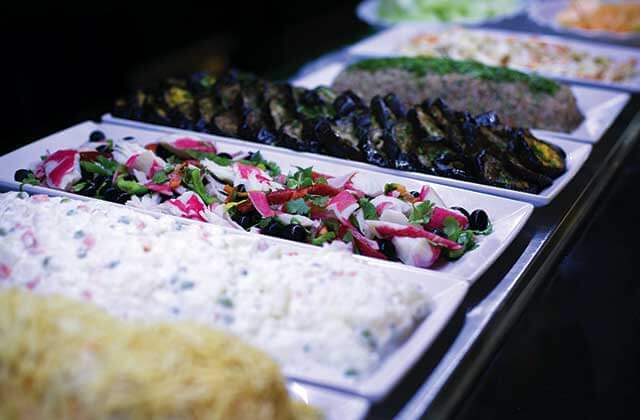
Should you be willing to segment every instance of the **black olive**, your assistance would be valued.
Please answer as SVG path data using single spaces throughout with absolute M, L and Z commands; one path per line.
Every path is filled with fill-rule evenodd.
M 101 131 L 100 130 L 96 130 L 92 132 L 91 132 L 89 137 L 89 141 L 92 142 L 97 142 L 105 140 L 106 138 L 105 134 Z
M 93 197 L 93 195 L 94 197 L 97 190 L 97 184 L 91 181 L 87 181 L 86 185 L 84 187 L 79 193 L 82 195 Z
M 102 191 L 102 195 L 105 200 L 113 202 L 117 202 L 119 196 L 121 192 L 116 188 L 112 186 L 110 186 Z
M 488 228 L 489 219 L 488 216 L 484 210 L 478 210 L 474 210 L 471 214 L 469 218 L 469 228 L 472 230 L 482 231 Z
M 467 210 L 461 207 L 451 207 L 452 210 L 456 210 L 463 214 L 468 219 L 470 216 Z
M 134 140 L 134 137 L 132 136 L 127 136 L 123 138 L 123 140 L 128 141 Z
M 167 159 L 172 156 L 172 153 L 163 147 L 159 145 L 156 149 L 155 154 L 159 157 L 163 159 Z
M 380 251 L 391 260 L 398 260 L 395 247 L 392 242 L 391 240 L 380 240 L 379 243 L 380 247 Z
M 291 224 L 286 227 L 284 231 L 284 238 L 299 242 L 305 242 L 307 237 L 307 232 L 303 226 L 296 224 Z
M 125 192 L 122 192 L 118 194 L 115 201 L 121 204 L 124 204 L 130 199 L 131 195 Z
M 432 232 L 433 233 L 444 238 L 446 238 L 448 237 L 446 233 L 442 230 L 437 228 L 435 228 L 431 230 Z
M 232 159 L 232 156 L 230 154 L 222 152 L 223 153 L 218 153 L 217 156 L 223 158 L 228 159 Z
M 260 214 L 256 211 L 252 211 L 247 213 L 241 214 L 234 216 L 233 220 L 245 229 L 249 230 L 248 229 L 259 222 L 261 218 Z
M 411 191 L 411 195 L 416 198 L 418 198 L 420 195 L 420 193 L 416 191 Z
M 245 188 L 244 184 L 240 184 L 235 187 L 235 188 L 237 192 L 241 192 L 242 193 L 246 192 L 246 188 Z
M 103 153 L 107 151 L 108 151 L 109 147 L 108 145 L 100 145 L 96 147 L 96 149 L 97 151 Z
M 31 171 L 24 169 L 20 169 L 16 171 L 14 175 L 14 180 L 17 182 L 23 182 L 23 180 L 31 175 L 32 173 Z
M 261 230 L 261 233 L 270 236 L 280 237 L 283 235 L 284 231 L 284 226 L 283 226 L 279 223 L 275 221 L 271 221 L 266 227 Z

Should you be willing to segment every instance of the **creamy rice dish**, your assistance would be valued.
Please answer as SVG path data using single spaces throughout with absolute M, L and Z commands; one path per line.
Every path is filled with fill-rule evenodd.
M 313 368 L 348 377 L 361 377 L 374 370 L 386 353 L 395 346 L 428 314 L 431 301 L 420 282 L 408 278 L 392 279 L 382 270 L 369 268 L 343 249 L 326 247 L 311 253 L 255 236 L 233 232 L 211 224 L 185 222 L 169 216 L 155 217 L 112 204 L 12 193 L 0 194 L 0 288 L 20 287 L 42 294 L 60 294 L 92 302 L 121 318 L 145 321 L 190 319 L 209 326 L 224 328 L 268 352 L 287 368 L 300 372 Z

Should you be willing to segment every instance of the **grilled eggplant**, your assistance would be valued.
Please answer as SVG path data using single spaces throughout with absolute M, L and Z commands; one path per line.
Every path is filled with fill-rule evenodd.
M 409 170 L 483 183 L 526 192 L 539 192 L 566 171 L 566 155 L 560 148 L 536 138 L 529 131 L 504 127 L 494 112 L 473 116 L 467 112 L 452 111 L 442 100 L 428 101 L 407 110 L 394 94 L 373 97 L 368 105 L 351 90 L 339 94 L 326 87 L 310 89 L 265 81 L 244 73 L 230 72 L 216 80 L 205 74 L 198 74 L 186 79 L 169 79 L 156 89 L 144 90 L 116 103 L 113 115 L 160 124 L 225 135 L 302 151 L 317 152 L 352 160 L 363 160 L 377 166 Z
M 332 122 L 328 119 L 324 118 L 318 121 L 315 127 L 315 132 L 320 144 L 321 149 L 329 155 L 354 160 L 362 160 L 362 153 L 359 147 L 359 141 L 356 128 L 351 117 L 343 117 Z

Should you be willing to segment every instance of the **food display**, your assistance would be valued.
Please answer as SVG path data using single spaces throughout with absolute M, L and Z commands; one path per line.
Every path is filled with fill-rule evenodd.
M 629 81 L 640 73 L 635 59 L 631 58 L 622 60 L 614 56 L 596 54 L 585 48 L 578 48 L 546 40 L 536 36 L 525 36 L 499 35 L 484 31 L 455 27 L 437 32 L 426 32 L 414 36 L 406 42 L 398 45 L 398 52 L 402 54 L 435 57 L 451 58 L 457 60 L 473 60 L 492 66 L 502 66 L 527 71 L 532 71 L 569 78 L 584 79 L 607 82 L 622 82 Z
M 135 92 L 130 98 L 116 102 L 114 116 L 206 132 L 304 151 L 319 153 L 357 161 L 363 161 L 377 166 L 430 174 L 533 193 L 541 192 L 566 171 L 566 155 L 563 150 L 532 135 L 528 130 L 504 126 L 496 113 L 490 112 L 474 116 L 467 112 L 452 110 L 442 100 L 427 101 L 408 109 L 394 93 L 374 97 L 368 104 L 350 90 L 339 94 L 327 87 L 308 89 L 281 83 L 272 83 L 247 75 L 232 72 L 214 82 L 208 77 L 197 75 L 188 79 L 173 79 L 156 89 Z M 557 86 L 553 81 L 530 79 L 533 85 L 553 89 Z
M 556 19 L 559 24 L 565 27 L 594 31 L 602 31 L 625 34 L 626 33 L 636 33 L 640 34 L 640 4 L 637 2 L 615 2 L 595 0 L 572 0 L 566 9 L 556 15 Z
M 258 236 L 235 233 L 211 224 L 183 222 L 179 219 L 163 216 L 155 217 L 123 207 L 97 201 L 82 201 L 12 192 L 0 195 L 0 289 L 17 288 L 44 295 L 59 294 L 93 303 L 118 318 L 149 323 L 172 321 L 191 321 L 207 326 L 226 330 L 267 352 L 284 366 L 302 372 L 318 368 L 340 378 L 359 379 L 374 371 L 386 355 L 396 348 L 431 311 L 432 298 L 425 290 L 429 278 L 413 277 L 392 278 L 387 271 L 370 267 L 339 247 L 328 247 L 308 252 L 277 245 Z M 94 332 L 118 341 L 117 335 L 107 330 Z M 145 352 L 165 346 L 141 344 Z M 206 355 L 207 341 L 202 338 L 203 351 Z M 0 313 L 7 307 L 0 304 Z
M 398 183 L 376 184 L 357 171 L 338 176 L 316 172 L 312 167 L 296 169 L 284 175 L 277 163 L 264 160 L 259 152 L 232 156 L 218 150 L 214 143 L 183 135 L 169 135 L 143 147 L 133 138 L 116 140 L 106 139 L 101 131 L 92 132 L 88 142 L 78 150 L 72 149 L 58 150 L 45 156 L 32 170 L 22 169 L 14 174 L 17 181 L 71 191 L 84 195 L 196 220 L 234 227 L 277 237 L 320 246 L 335 242 L 366 256 L 395 261 L 418 267 L 428 267 L 439 261 L 455 260 L 476 247 L 479 235 L 487 235 L 492 231 L 488 215 L 481 209 L 447 208 L 435 192 L 425 185 L 420 191 L 410 191 Z
M 4 373 L 0 376 L 0 419 L 67 419 L 141 419 L 146 418 L 169 419 L 221 418 L 278 420 L 319 419 L 320 415 L 305 405 L 291 402 L 282 376 L 277 365 L 264 354 L 230 335 L 188 322 L 140 325 L 115 319 L 93 305 L 57 296 L 44 297 L 20 290 L 1 290 L 2 280 L 0 276 L 0 364 Z
M 506 125 L 566 132 L 571 132 L 581 124 L 584 118 L 569 87 L 535 75 L 529 75 L 501 67 L 493 67 L 472 61 L 462 61 L 444 58 L 420 57 L 367 58 L 350 65 L 337 76 L 332 86 L 337 91 L 353 91 L 368 102 L 375 96 L 394 92 L 406 106 L 420 103 L 428 98 L 442 98 L 452 109 L 469 111 L 473 115 L 494 111 Z
M 386 21 L 395 23 L 409 21 L 442 22 L 479 21 L 513 13 L 520 9 L 522 1 L 516 0 L 392 0 L 379 0 L 378 13 L 380 18 Z

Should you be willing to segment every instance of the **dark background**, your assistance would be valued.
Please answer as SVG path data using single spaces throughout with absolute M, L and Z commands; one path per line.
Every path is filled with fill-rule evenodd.
M 0 140 L 0 154 L 45 135 L 87 119 L 95 119 L 109 111 L 114 100 L 139 85 L 150 85 L 165 77 L 200 70 L 220 71 L 230 65 L 276 79 L 288 78 L 303 64 L 372 32 L 371 28 L 354 17 L 355 1 L 326 1 L 320 2 L 277 1 L 253 4 L 245 2 L 191 4 L 110 2 L 106 4 L 50 5 L 18 4 L 0 14 L 0 35 L 3 59 L 0 69 L 3 134 Z M 640 227 L 636 221 L 640 155 L 636 149 L 591 224 L 520 320 L 460 411 L 459 419 L 620 418 L 640 418 L 637 401 L 640 390 L 640 289 L 634 269 Z

